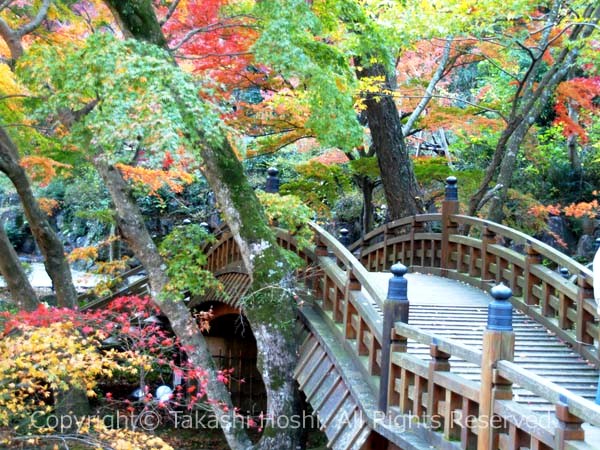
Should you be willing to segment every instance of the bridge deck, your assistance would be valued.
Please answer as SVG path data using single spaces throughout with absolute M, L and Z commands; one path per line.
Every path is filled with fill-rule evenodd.
M 405 274 L 408 284 L 408 298 L 410 303 L 409 324 L 444 338 L 452 339 L 481 351 L 483 334 L 486 326 L 488 304 L 491 300 L 490 295 L 472 286 L 452 280 L 432 275 L 416 273 Z M 513 326 L 515 333 L 515 351 L 514 362 L 540 376 L 578 395 L 593 401 L 596 394 L 599 372 L 570 347 L 545 328 L 518 311 L 514 311 Z M 553 420 L 554 405 L 517 386 L 513 386 L 514 399 L 534 412 Z M 468 379 L 478 382 L 480 369 L 473 364 L 451 358 L 451 371 Z M 383 298 L 386 295 L 391 274 L 386 272 L 369 272 L 374 285 Z M 409 342 L 408 352 L 425 360 L 430 360 L 428 347 Z M 596 443 L 600 442 L 600 430 L 595 427 L 586 427 L 586 441 Z

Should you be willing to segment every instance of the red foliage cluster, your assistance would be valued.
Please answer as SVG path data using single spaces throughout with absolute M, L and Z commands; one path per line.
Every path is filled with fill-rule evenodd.
M 577 135 L 583 143 L 587 143 L 588 137 L 585 128 L 592 118 L 584 112 L 593 112 L 598 110 L 598 106 L 594 101 L 600 94 L 600 76 L 588 78 L 582 77 L 572 79 L 564 82 L 559 85 L 556 92 L 556 101 L 555 106 L 556 116 L 555 123 L 564 125 L 563 126 L 565 136 Z
M 146 393 L 136 402 L 115 398 L 110 392 L 105 394 L 105 399 L 118 405 L 123 403 L 126 408 L 148 408 L 165 407 L 166 405 L 191 408 L 196 402 L 206 401 L 207 374 L 204 368 L 192 366 L 185 354 L 186 349 L 159 318 L 160 311 L 149 297 L 128 296 L 115 299 L 104 309 L 81 311 L 65 308 L 58 308 L 41 305 L 34 311 L 21 311 L 16 314 L 6 312 L 0 313 L 0 336 L 5 336 L 25 327 L 43 327 L 58 322 L 69 322 L 75 325 L 82 335 L 91 337 L 104 348 L 111 347 L 125 354 L 146 355 L 149 366 L 140 369 L 140 385 L 144 387 Z M 169 401 L 153 401 L 151 392 L 143 378 L 154 373 L 152 384 L 171 384 L 170 376 L 174 375 L 182 381 L 176 386 Z M 223 371 L 218 375 L 221 381 L 228 382 L 231 372 Z M 207 318 L 202 316 L 199 326 L 204 327 L 203 323 Z M 161 379 L 164 375 L 170 379 Z
M 229 0 L 210 0 L 200 2 L 196 0 L 182 0 L 173 14 L 165 24 L 163 29 L 169 40 L 169 45 L 172 49 L 176 49 L 176 56 L 180 58 L 183 64 L 192 68 L 195 72 L 208 74 L 216 81 L 229 85 L 246 86 L 250 85 L 256 74 L 248 70 L 252 60 L 252 56 L 249 50 L 257 38 L 258 34 L 254 25 L 254 19 L 245 15 L 223 13 L 224 8 L 233 3 Z M 164 7 L 158 7 L 159 14 L 165 15 L 168 10 Z

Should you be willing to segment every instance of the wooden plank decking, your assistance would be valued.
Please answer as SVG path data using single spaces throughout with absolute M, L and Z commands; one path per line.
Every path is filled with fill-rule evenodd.
M 489 294 L 466 284 L 433 275 L 410 273 L 405 276 L 408 282 L 408 298 L 410 303 L 409 324 L 427 332 L 470 346 L 481 352 L 483 335 L 487 321 L 487 306 L 492 299 Z M 519 311 L 513 311 L 513 328 L 515 332 L 515 363 L 581 397 L 594 401 L 599 377 L 599 371 L 554 334 Z M 513 386 L 514 400 L 528 408 L 533 412 L 553 424 L 555 406 L 545 400 L 518 386 Z M 450 358 L 451 372 L 473 381 L 479 382 L 480 368 L 467 362 Z M 385 296 L 391 274 L 386 272 L 369 272 L 374 284 L 381 295 Z M 409 341 L 408 352 L 425 360 L 430 360 L 429 348 Z M 600 443 L 600 428 L 586 426 L 586 441 L 596 445 Z

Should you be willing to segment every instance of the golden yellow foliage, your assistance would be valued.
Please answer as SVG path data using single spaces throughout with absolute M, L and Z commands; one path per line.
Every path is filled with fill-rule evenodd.
M 43 197 L 42 197 L 38 199 L 38 204 L 41 209 L 49 216 L 52 216 L 59 207 L 59 203 L 57 200 L 49 198 Z
M 6 426 L 31 418 L 33 411 L 50 412 L 54 409 L 49 400 L 53 393 L 75 389 L 83 390 L 90 396 L 95 395 L 94 389 L 99 378 L 104 377 L 110 378 L 116 370 L 134 374 L 138 368 L 148 364 L 148 357 L 128 351 L 124 352 L 110 351 L 103 354 L 98 352 L 99 342 L 103 337 L 97 332 L 83 336 L 72 321 L 61 321 L 38 327 L 25 325 L 0 339 L 0 426 Z
M 76 248 L 71 251 L 67 257 L 68 261 L 72 263 L 78 260 L 95 260 L 98 256 L 98 248 L 94 246 L 84 247 Z

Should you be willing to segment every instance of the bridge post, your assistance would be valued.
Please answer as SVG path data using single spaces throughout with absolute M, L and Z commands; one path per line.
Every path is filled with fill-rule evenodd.
M 265 192 L 270 193 L 279 193 L 280 180 L 278 176 L 279 170 L 274 167 L 270 167 L 267 171 L 267 178 L 265 186 Z
M 483 230 L 482 240 L 481 263 L 481 279 L 484 286 L 486 282 L 492 282 L 492 275 L 490 269 L 491 263 L 495 260 L 496 256 L 488 252 L 488 246 L 492 245 L 496 243 L 496 234 L 486 226 L 485 226 Z M 496 277 L 496 282 L 500 282 L 502 274 L 498 270 Z
M 341 244 L 345 247 L 349 246 L 351 242 L 350 241 L 349 230 L 346 228 L 342 228 L 339 230 L 340 236 L 338 239 Z
M 537 280 L 531 275 L 532 266 L 538 265 L 542 264 L 542 255 L 535 250 L 532 245 L 528 243 L 525 247 L 526 254 L 524 272 L 523 274 L 524 284 L 522 291 L 523 301 L 528 305 L 536 305 L 537 301 L 533 293 L 533 288 Z M 517 282 L 518 276 L 514 273 L 513 278 L 515 287 L 512 289 L 518 290 Z M 548 314 L 547 309 L 544 305 L 542 301 L 540 305 L 545 316 Z M 513 292 L 517 295 L 519 293 Z
M 576 416 L 570 413 L 566 398 L 561 398 L 558 404 L 555 405 L 555 414 L 558 422 L 554 438 L 554 448 L 559 449 L 565 449 L 565 441 L 583 441 L 585 438 L 585 432 L 581 425 L 583 424 L 583 420 Z
M 458 199 L 457 177 L 451 176 L 446 179 L 445 198 L 442 204 L 442 230 L 441 253 L 441 259 L 440 264 L 442 277 L 447 275 L 447 270 L 453 268 L 451 262 L 453 246 L 450 242 L 450 235 L 457 233 L 457 224 L 451 220 L 450 216 L 458 213 L 459 206 Z
M 493 409 L 495 400 L 512 400 L 512 387 L 510 382 L 498 376 L 495 370 L 496 362 L 500 360 L 513 361 L 515 337 L 512 325 L 512 306 L 509 300 L 513 292 L 503 283 L 492 288 L 490 292 L 494 300 L 488 305 L 488 320 L 486 330 L 484 331 L 481 367 L 481 379 L 478 430 L 477 450 L 487 450 L 497 448 L 498 430 L 498 425 L 494 417 Z
M 394 328 L 394 323 L 398 321 L 408 324 L 409 308 L 409 301 L 407 295 L 407 280 L 403 277 L 407 272 L 407 267 L 400 263 L 396 263 L 390 268 L 393 276 L 389 281 L 387 298 L 384 302 L 383 309 L 383 321 L 381 351 L 381 365 L 379 399 L 379 410 L 387 414 L 388 402 L 391 396 L 394 392 L 393 383 L 393 377 L 391 377 L 391 356 L 392 352 L 405 352 L 407 345 L 406 338 L 396 335 Z

